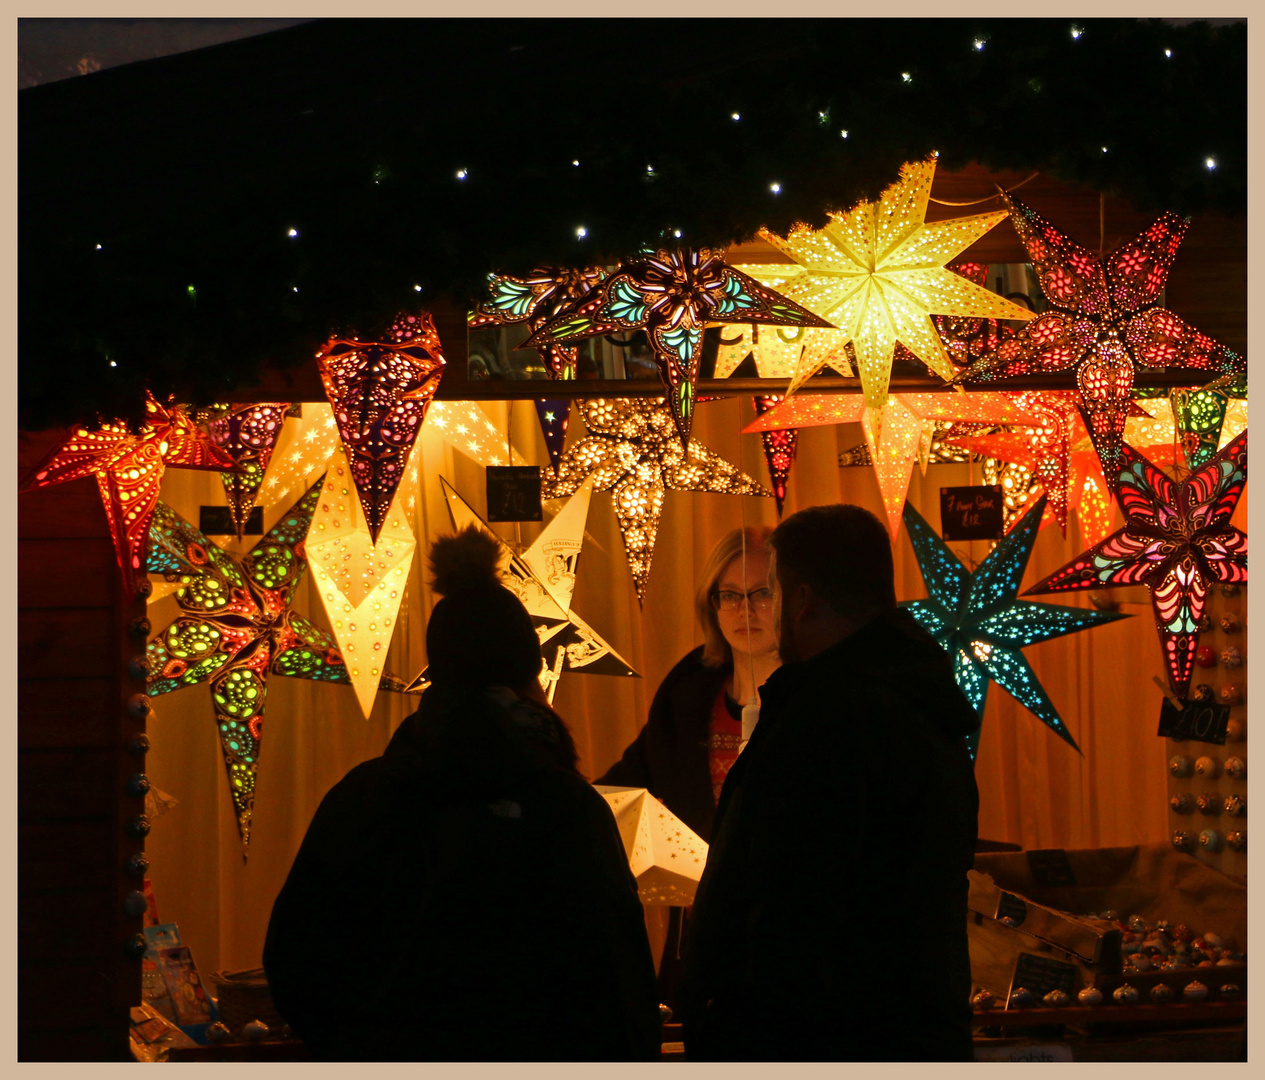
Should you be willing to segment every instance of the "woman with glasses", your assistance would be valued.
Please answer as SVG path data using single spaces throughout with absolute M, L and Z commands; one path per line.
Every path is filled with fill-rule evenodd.
M 648 722 L 620 759 L 596 784 L 646 788 L 705 841 L 710 840 L 712 823 L 724 778 L 742 746 L 742 706 L 757 700 L 758 689 L 779 664 L 769 577 L 769 527 L 733 530 L 720 541 L 709 555 L 694 603 L 705 642 L 678 662 L 661 683 L 650 706 Z

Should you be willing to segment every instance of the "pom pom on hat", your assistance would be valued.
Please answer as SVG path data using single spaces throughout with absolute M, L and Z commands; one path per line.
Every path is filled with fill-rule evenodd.
M 502 584 L 497 569 L 501 558 L 500 544 L 486 532 L 473 524 L 456 533 L 437 538 L 430 549 L 429 564 L 433 590 L 446 598 L 464 588 Z

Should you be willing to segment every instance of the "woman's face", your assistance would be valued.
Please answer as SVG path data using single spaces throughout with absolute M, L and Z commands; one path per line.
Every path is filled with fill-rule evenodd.
M 773 622 L 772 596 L 768 576 L 769 565 L 767 553 L 749 552 L 745 561 L 741 555 L 731 560 L 718 578 L 714 592 L 721 600 L 716 609 L 716 617 L 723 636 L 735 654 L 758 656 L 776 652 L 777 642 Z

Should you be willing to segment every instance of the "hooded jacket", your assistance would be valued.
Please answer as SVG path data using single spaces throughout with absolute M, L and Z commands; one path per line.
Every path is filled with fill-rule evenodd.
M 342 1060 L 646 1060 L 658 1057 L 660 1033 L 655 975 L 637 892 L 613 816 L 604 801 L 572 767 L 552 713 L 518 700 L 510 691 L 431 687 L 417 712 L 402 723 L 382 756 L 355 767 L 329 792 L 319 806 L 272 912 L 263 960 L 276 1007 L 317 1058 Z
M 725 782 L 687 940 L 684 1012 L 686 1052 L 694 1060 L 965 1060 L 971 1057 L 968 999 L 971 985 L 966 930 L 967 873 L 974 859 L 978 795 L 964 736 L 978 727 L 978 718 L 954 682 L 951 658 L 905 611 L 879 615 L 843 640 L 804 662 L 785 664 L 762 686 L 759 725 Z

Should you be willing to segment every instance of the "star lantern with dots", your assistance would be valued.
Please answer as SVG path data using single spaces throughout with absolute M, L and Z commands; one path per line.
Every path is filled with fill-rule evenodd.
M 707 859 L 708 845 L 645 789 L 597 785 L 595 789 L 603 796 L 612 810 L 638 890 L 640 901 L 647 905 L 689 906 L 692 902 Z
M 264 403 L 228 409 L 224 415 L 212 418 L 205 427 L 212 443 L 227 453 L 237 466 L 236 471 L 220 473 L 238 540 L 242 539 L 247 518 L 256 501 L 266 470 L 287 414 L 291 407 L 289 403 Z
M 180 407 L 162 404 L 146 393 L 146 420 L 135 434 L 123 423 L 109 423 L 96 428 L 78 428 L 21 482 L 20 490 L 34 490 L 92 475 L 97 482 L 128 599 L 135 598 L 138 578 L 144 573 L 145 546 L 151 519 L 158 501 L 162 477 L 167 467 L 232 470 L 237 467 L 230 454 L 215 445 Z
M 543 477 L 542 494 L 546 499 L 572 495 L 591 476 L 595 491 L 613 490 L 614 507 L 632 572 L 639 604 L 643 601 L 666 491 L 691 491 L 763 496 L 772 494 L 753 479 L 693 439 L 683 449 L 671 410 L 662 399 L 598 399 L 587 400 L 578 406 L 589 433 L 562 456 L 554 478 Z
M 494 425 L 476 401 L 434 401 L 427 412 L 427 428 L 437 431 L 446 443 L 484 466 L 522 465 L 527 463 L 517 449 L 508 445 L 505 432 Z
M 969 571 L 912 505 L 905 505 L 904 520 L 929 597 L 900 604 L 953 656 L 955 681 L 982 720 L 989 682 L 995 682 L 1074 749 L 1078 747 L 1021 651 L 1026 646 L 1127 617 L 1120 614 L 1016 599 L 1045 507 L 1041 498 L 973 571 Z M 975 758 L 980 732 L 967 736 L 971 759 Z
M 468 326 L 472 329 L 495 325 L 525 324 L 530 336 L 568 306 L 588 295 L 607 275 L 602 268 L 575 269 L 562 267 L 546 266 L 537 268 L 523 278 L 506 275 L 492 275 L 489 285 L 489 295 L 469 315 Z M 574 346 L 551 343 L 538 347 L 550 375 L 559 379 L 574 379 L 577 351 Z
M 1125 526 L 1027 590 L 1025 595 L 1137 585 L 1148 587 L 1171 688 L 1182 699 L 1187 695 L 1208 593 L 1213 584 L 1238 585 L 1247 582 L 1247 536 L 1229 522 L 1247 482 L 1247 434 L 1246 430 L 1179 483 L 1131 447 L 1123 445 L 1116 497 L 1125 516 Z
M 701 356 L 703 331 L 708 323 L 752 323 L 804 327 L 828 327 L 832 324 L 726 264 L 719 253 L 708 249 L 663 250 L 625 264 L 585 296 L 572 303 L 533 334 L 522 347 L 534 347 L 643 328 L 653 348 L 668 395 L 669 407 L 683 449 L 689 442 Z
M 798 438 L 798 428 L 788 428 L 760 432 L 765 457 L 779 516 L 782 514 L 789 474 L 795 460 Z M 766 395 L 753 398 L 757 417 L 762 416 L 782 402 L 784 398 L 777 395 Z
M 960 381 L 992 381 L 1022 374 L 1075 370 L 1078 403 L 1112 491 L 1121 470 L 1124 431 L 1136 369 L 1181 368 L 1217 375 L 1245 371 L 1245 359 L 1206 336 L 1158 304 L 1188 221 L 1167 212 L 1139 235 L 1103 258 L 1087 250 L 1007 192 L 1003 194 L 1012 221 L 1032 261 L 1041 288 L 1050 307 L 992 353 L 976 362 L 959 376 Z
M 209 686 L 244 853 L 249 847 L 256 780 L 269 674 L 347 684 L 348 674 L 334 640 L 290 609 L 306 567 L 302 546 L 322 488 L 323 478 L 240 560 L 224 551 L 163 503 L 158 504 L 150 524 L 147 570 L 177 585 L 174 595 L 181 614 L 147 644 L 148 692 L 153 697 L 198 684 Z
M 429 314 L 399 316 L 383 342 L 370 342 L 332 337 L 317 354 L 321 377 L 351 466 L 353 481 L 375 544 L 407 464 L 407 460 L 445 367 L 439 339 Z
M 834 213 L 824 229 L 796 228 L 784 239 L 765 231 L 760 235 L 805 268 L 783 286 L 787 297 L 831 321 L 839 330 L 838 344 L 846 342 L 853 346 L 867 405 L 879 409 L 886 401 L 893 359 L 898 341 L 946 382 L 955 376 L 955 368 L 931 318 L 936 314 L 983 319 L 1029 320 L 1032 313 L 947 268 L 947 264 L 1007 216 L 1001 211 L 927 224 L 925 218 L 935 167 L 935 159 L 903 165 L 900 179 L 883 193 L 877 202 L 863 202 L 846 214 Z M 818 354 L 806 348 L 787 392 L 793 394 L 822 366 Z
M 1031 414 L 1013 404 L 1008 394 L 968 394 L 951 392 L 930 394 L 891 394 L 882 408 L 870 408 L 861 396 L 796 394 L 744 427 L 744 432 L 765 431 L 861 422 L 886 512 L 890 534 L 896 538 L 913 467 L 925 445 L 929 449 L 936 422 L 948 419 L 1010 423 L 1034 419 Z
M 570 415 L 570 399 L 538 399 L 535 403 L 540 425 L 551 467 L 555 470 L 563 452 Z
M 350 465 L 344 450 L 339 447 L 330 463 L 312 518 L 304 547 L 317 589 L 364 717 L 370 716 L 385 669 L 385 659 L 396 626 L 417 542 L 400 505 L 403 492 L 397 493 L 374 542 L 352 482 Z

